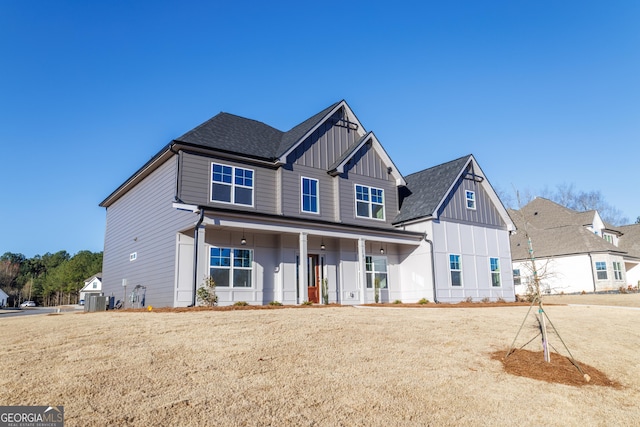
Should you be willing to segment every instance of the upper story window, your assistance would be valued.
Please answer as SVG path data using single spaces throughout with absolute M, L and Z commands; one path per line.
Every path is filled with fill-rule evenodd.
M 490 258 L 490 266 L 491 274 L 492 286 L 495 287 L 500 287 L 501 285 L 500 269 L 499 264 L 499 259 L 497 258 Z
M 315 213 L 319 213 L 318 192 L 318 180 L 310 178 L 302 177 L 301 182 L 301 208 L 302 212 Z
M 607 278 L 607 271 L 606 262 L 596 262 L 595 265 L 596 265 L 597 279 L 600 280 L 606 280 Z
M 461 256 L 457 254 L 449 254 L 449 260 L 450 260 L 449 264 L 451 283 L 452 286 L 462 286 L 462 281 L 461 260 Z
M 384 190 L 371 187 L 359 185 L 355 185 L 356 211 L 356 216 L 359 217 L 370 218 L 384 220 Z
M 212 174 L 211 201 L 253 206 L 253 197 L 254 189 L 253 185 L 254 179 L 254 170 L 214 163 L 212 163 Z
M 476 192 L 467 190 L 465 191 L 466 197 L 466 205 L 467 209 L 475 210 L 476 208 L 476 204 L 475 193 Z

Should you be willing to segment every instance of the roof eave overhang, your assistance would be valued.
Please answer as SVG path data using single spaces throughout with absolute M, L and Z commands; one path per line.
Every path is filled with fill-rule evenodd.
M 101 207 L 107 207 L 109 206 L 146 177 L 158 167 L 173 156 L 177 154 L 173 149 L 173 141 L 164 147 L 113 192 L 98 205 Z

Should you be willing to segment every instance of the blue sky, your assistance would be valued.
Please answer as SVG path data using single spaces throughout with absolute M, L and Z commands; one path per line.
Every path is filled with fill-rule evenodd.
M 185 1 L 113 1 L 105 2 L 0 0 L 0 121 L 2 201 L 0 205 L 0 254 L 9 251 L 31 256 L 63 250 L 73 254 L 81 250 L 102 251 L 106 212 L 97 205 L 168 142 L 222 111 L 261 121 L 285 131 L 336 101 L 345 98 L 367 130 L 373 130 L 402 173 L 407 174 L 473 153 L 494 187 L 513 193 L 513 189 L 538 191 L 565 183 L 584 191 L 601 191 L 605 199 L 633 222 L 640 213 L 638 195 L 640 149 L 640 1 L 587 2 L 583 1 L 346 1 L 337 3 L 292 1 L 247 2 Z

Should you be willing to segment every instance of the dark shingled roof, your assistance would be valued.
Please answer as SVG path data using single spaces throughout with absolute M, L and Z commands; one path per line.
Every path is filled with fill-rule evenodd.
M 324 118 L 329 112 L 340 103 L 337 102 L 286 132 L 281 131 L 261 122 L 222 112 L 176 139 L 177 142 L 182 142 L 227 152 L 240 154 L 256 158 L 269 159 L 275 159 L 279 157 L 289 149 Z
M 396 217 L 393 222 L 395 224 L 432 215 L 439 204 L 443 200 L 451 186 L 471 157 L 471 154 L 458 159 L 409 175 L 405 178 L 409 194 L 401 198 L 401 202 L 400 212 Z

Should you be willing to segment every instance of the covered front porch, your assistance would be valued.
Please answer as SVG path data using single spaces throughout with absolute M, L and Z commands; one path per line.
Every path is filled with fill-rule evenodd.
M 429 274 L 426 256 L 423 262 L 410 262 L 412 271 L 420 266 L 424 271 L 403 272 L 403 262 L 425 243 L 421 233 L 350 226 L 289 220 L 276 221 L 251 219 L 238 215 L 204 215 L 197 227 L 176 234 L 176 246 L 177 252 L 175 306 L 186 306 L 194 304 L 194 288 L 200 287 L 207 276 L 215 279 L 219 305 L 230 305 L 240 301 L 261 305 L 277 302 L 284 304 L 301 304 L 307 302 L 329 304 L 363 304 L 377 301 L 384 302 L 403 298 L 403 277 L 422 277 L 421 284 Z

